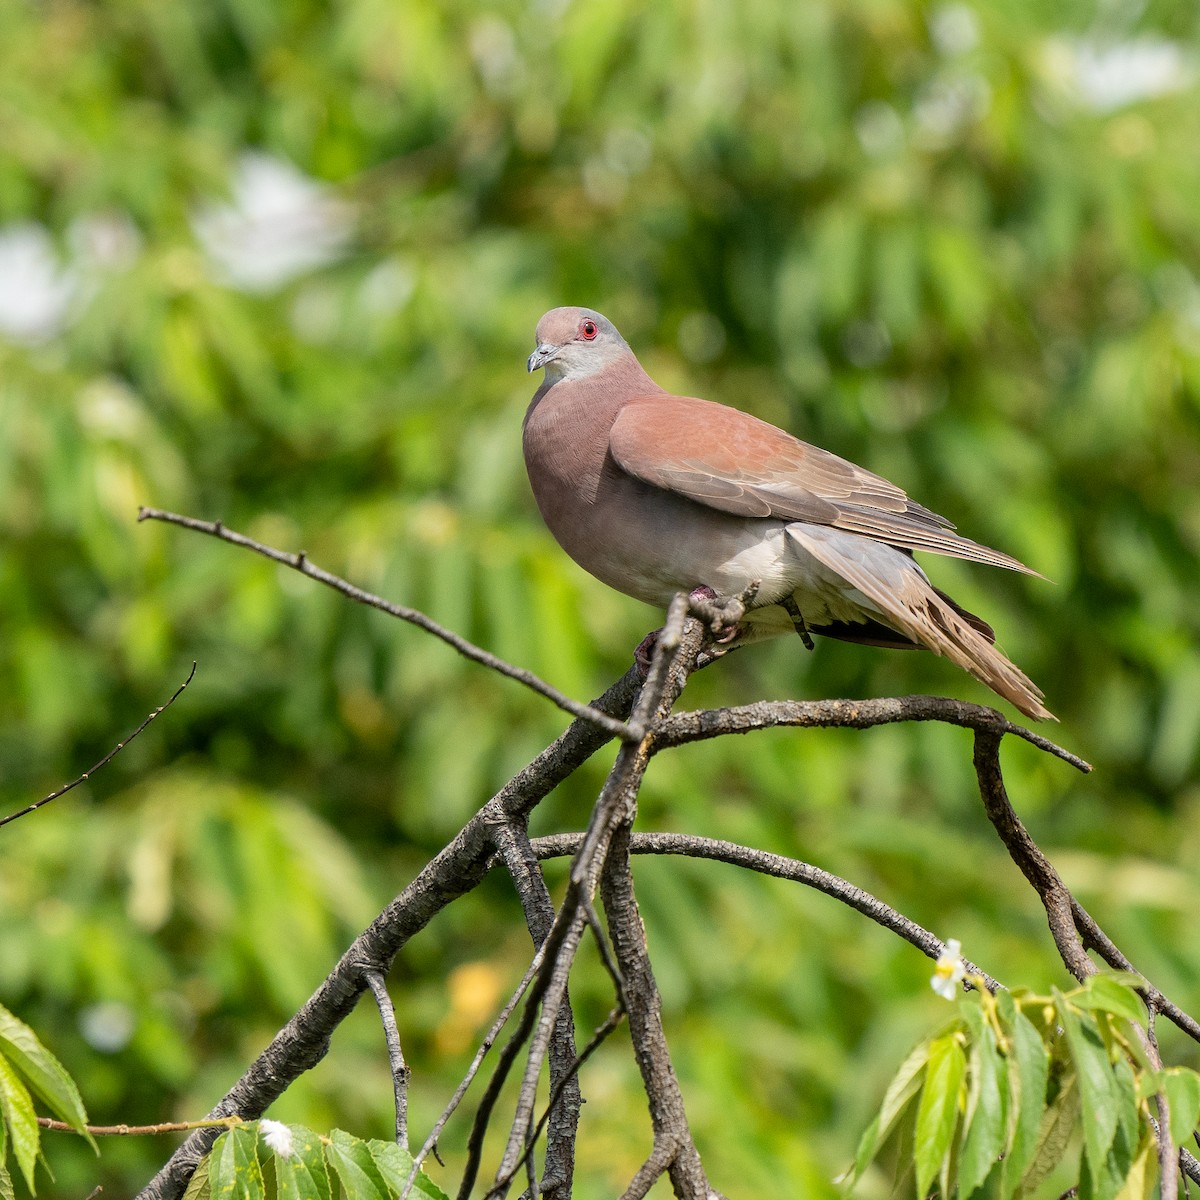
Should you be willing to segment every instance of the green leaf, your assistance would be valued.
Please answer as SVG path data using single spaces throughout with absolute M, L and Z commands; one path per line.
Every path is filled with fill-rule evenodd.
M 183 1200 L 210 1200 L 211 1194 L 210 1172 L 212 1157 L 211 1152 L 203 1157 L 197 1165 L 188 1183 L 183 1196 Z
M 1178 1146 L 1189 1141 L 1200 1117 L 1200 1075 L 1188 1068 L 1171 1068 L 1161 1072 L 1161 1086 L 1166 1095 L 1170 1113 L 1170 1131 L 1173 1142 Z
M 4 1162 L 0 1161 L 0 1200 L 15 1200 L 15 1192 L 13 1182 L 10 1174 L 5 1166 Z
M 1036 1152 L 1043 1114 L 1046 1107 L 1046 1090 L 1049 1068 L 1049 1056 L 1045 1045 L 1035 1026 L 1015 1005 L 1009 996 L 1009 1005 L 1000 1004 L 1001 1017 L 1006 1023 L 1010 1046 L 1008 1080 L 1010 1096 L 1009 1128 L 1004 1166 L 1002 1197 L 1011 1196 L 1019 1185 Z
M 1077 1008 L 1103 1010 L 1124 1018 L 1136 1025 L 1145 1024 L 1146 1010 L 1138 994 L 1127 981 L 1137 977 L 1126 974 L 1119 975 L 1105 974 L 1091 977 L 1087 982 L 1087 986 L 1071 996 L 1069 1001 Z
M 274 1159 L 278 1200 L 331 1200 L 332 1189 L 325 1157 L 325 1148 L 320 1138 L 311 1130 L 299 1125 L 290 1125 L 293 1149 L 288 1158 L 276 1153 Z
M 1156 1148 L 1151 1138 L 1143 1146 L 1126 1177 L 1120 1190 L 1117 1194 L 1116 1200 L 1151 1200 L 1156 1194 L 1156 1186 L 1158 1171 L 1158 1164 Z
M 375 1163 L 389 1188 L 392 1195 L 398 1195 L 407 1183 L 413 1167 L 413 1155 L 395 1143 L 372 1139 L 366 1143 Z M 449 1200 L 445 1193 L 421 1171 L 417 1172 L 413 1187 L 414 1191 L 433 1200 Z
M 213 1200 L 264 1200 L 265 1188 L 257 1153 L 259 1135 L 255 1125 L 233 1127 L 217 1139 L 210 1156 L 210 1187 Z
M 345 1200 L 391 1200 L 391 1193 L 366 1143 L 341 1130 L 332 1130 L 330 1142 L 326 1147 L 326 1156 L 341 1182 Z
M 1007 1067 L 999 1053 L 994 1032 L 990 1024 L 981 1021 L 980 1029 L 972 1041 L 969 1056 L 969 1085 L 962 1146 L 958 1168 L 958 1186 L 960 1197 L 969 1197 L 982 1185 L 995 1165 L 1004 1146 L 1006 1129 Z
M 6 1008 L 0 1005 L 0 1055 L 6 1056 L 25 1079 L 33 1092 L 43 1100 L 54 1115 L 84 1135 L 98 1154 L 98 1148 L 92 1136 L 86 1133 L 87 1115 L 78 1088 L 58 1059 L 42 1044 L 33 1031 Z
M 1080 1092 L 1085 1154 L 1097 1176 L 1102 1170 L 1116 1132 L 1120 1099 L 1116 1087 L 1109 1056 L 1100 1033 L 1091 1019 L 1081 1019 L 1061 994 L 1056 992 L 1056 1009 L 1065 1033 Z
M 966 1068 L 966 1059 L 956 1034 L 948 1033 L 934 1040 L 929 1047 L 929 1058 L 917 1116 L 914 1153 L 918 1196 L 925 1196 L 932 1181 L 939 1172 L 950 1151 L 958 1119 L 961 1092 Z
M 30 1193 L 35 1193 L 34 1171 L 39 1148 L 40 1133 L 30 1094 L 7 1059 L 0 1055 L 0 1114 L 11 1138 L 14 1153 Z
M 1009 1178 L 1006 1170 L 1004 1194 L 1011 1195 L 1019 1185 L 1024 1195 L 1032 1193 L 1059 1163 L 1073 1132 L 1078 1126 L 1080 1110 L 1079 1093 L 1075 1075 L 1070 1074 L 1055 1099 L 1044 1111 L 1031 1161 L 1022 1178 Z
M 928 1061 L 930 1041 L 920 1042 L 903 1062 L 887 1088 L 880 1110 L 861 1138 L 850 1178 L 851 1182 L 856 1181 L 888 1137 L 895 1123 L 920 1088 L 923 1072 Z

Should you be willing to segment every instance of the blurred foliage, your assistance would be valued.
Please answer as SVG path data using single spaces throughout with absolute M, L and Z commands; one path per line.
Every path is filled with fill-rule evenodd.
M 1060 739 L 1098 764 L 1087 779 L 1021 744 L 1004 751 L 1012 797 L 1067 879 L 1138 965 L 1184 1006 L 1198 999 L 1200 634 L 1200 252 L 1196 12 L 1171 3 L 929 5 L 904 0 L 647 4 L 558 0 L 216 0 L 211 4 L 0 0 L 0 791 L 10 812 L 90 765 L 200 664 L 182 701 L 89 785 L 2 832 L 0 996 L 64 1060 L 97 1122 L 200 1117 L 321 978 L 342 948 L 486 797 L 563 726 L 562 714 L 425 637 L 220 543 L 134 520 L 141 502 L 220 519 L 415 607 L 582 698 L 603 690 L 657 616 L 579 573 L 541 529 L 523 475 L 518 441 L 534 322 L 549 306 L 585 302 L 612 316 L 662 385 L 742 406 L 895 480 L 973 537 L 1021 556 L 1056 584 L 945 562 L 928 563 L 935 580 L 995 624 L 1006 651 L 1045 688 Z M 680 1073 L 713 1181 L 746 1194 L 826 1195 L 905 1048 L 934 1017 L 926 961 L 828 899 L 712 864 L 638 861 L 638 880 Z M 883 896 L 1012 985 L 1062 982 L 1037 902 L 997 847 L 978 805 L 963 731 L 927 727 L 770 734 L 691 747 L 654 762 L 640 819 L 809 857 Z M 529 953 L 511 890 L 495 878 L 405 949 L 391 979 L 415 1080 L 413 1131 L 429 1126 Z M 688 704 L 932 690 L 991 703 L 990 693 L 933 656 L 782 643 L 736 655 L 690 684 Z M 386 1138 L 392 1101 L 380 1030 L 365 1007 L 340 1031 L 327 1060 L 276 1104 L 278 1119 Z M 635 1070 L 617 1037 L 589 1065 L 578 1196 L 612 1195 L 650 1145 Z M 49 1196 L 131 1192 L 170 1150 L 163 1142 L 106 1142 L 99 1165 L 85 1146 L 53 1134 Z M 582 825 L 606 754 L 538 812 L 539 831 Z M 590 963 L 577 988 L 585 1025 L 608 1009 L 603 972 Z M 467 1131 L 458 1120 L 443 1140 L 450 1191 Z

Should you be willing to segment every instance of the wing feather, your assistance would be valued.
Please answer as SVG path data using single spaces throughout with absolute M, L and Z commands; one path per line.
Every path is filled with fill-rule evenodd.
M 906 549 L 932 552 L 1037 575 L 1014 558 L 956 534 L 952 522 L 908 498 L 902 489 L 832 453 L 803 442 L 752 415 L 698 398 L 653 393 L 635 397 L 622 410 L 610 431 L 610 453 L 619 467 L 632 476 L 720 511 L 752 518 L 774 518 L 836 528 Z

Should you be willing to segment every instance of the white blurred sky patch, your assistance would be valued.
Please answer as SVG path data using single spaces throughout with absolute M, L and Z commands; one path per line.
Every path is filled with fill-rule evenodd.
M 286 160 L 258 152 L 248 152 L 240 158 L 232 185 L 230 202 L 204 204 L 193 217 L 193 227 L 217 279 L 247 292 L 266 292 L 278 289 L 291 280 L 340 258 L 349 245 L 353 220 L 353 208 Z
M 0 227 L 0 338 L 23 344 L 36 344 L 54 337 L 65 324 L 78 282 L 76 273 L 62 262 L 48 230 L 42 225 L 31 222 L 22 222 Z
M 1069 89 L 1083 106 L 1097 112 L 1110 112 L 1143 101 L 1179 92 L 1191 86 L 1197 79 L 1196 61 L 1176 42 L 1160 36 L 1147 34 L 1126 40 L 1107 42 L 1096 39 L 1057 37 L 1046 43 L 1045 66 L 1052 81 Z
M 65 260 L 46 226 L 33 222 L 18 222 L 0 228 L 0 338 L 20 344 L 36 345 L 56 337 L 95 292 L 102 273 L 128 269 L 141 250 L 141 237 L 129 216 L 119 212 L 98 212 L 76 218 L 67 230 Z

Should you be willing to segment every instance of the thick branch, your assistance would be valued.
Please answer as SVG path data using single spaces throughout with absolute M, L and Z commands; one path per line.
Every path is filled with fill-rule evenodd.
M 450 902 L 473 889 L 485 875 L 494 855 L 491 828 L 527 812 L 609 740 L 609 734 L 590 720 L 579 719 L 489 801 L 354 942 L 323 983 L 209 1115 L 213 1119 L 236 1113 L 243 1117 L 258 1117 L 300 1075 L 324 1058 L 333 1031 L 353 1009 L 365 985 L 363 970 L 386 971 L 398 950 Z M 177 1200 L 198 1163 L 211 1147 L 217 1133 L 200 1129 L 185 1141 L 139 1195 L 139 1200 Z M 633 669 L 593 704 L 599 709 L 623 717 L 629 713 L 637 680 Z
M 975 737 L 974 764 L 986 813 L 1012 858 L 1038 894 L 1045 908 L 1051 933 L 1064 964 L 1080 983 L 1096 972 L 1096 968 L 1087 955 L 1076 933 L 1071 895 L 1059 876 L 1018 818 L 1008 798 L 999 763 L 1000 732 L 977 729 Z
M 1040 735 L 1011 722 L 995 709 L 946 698 L 919 695 L 896 698 L 819 700 L 815 701 L 764 701 L 742 706 L 672 714 L 656 725 L 653 736 L 655 752 L 673 746 L 733 733 L 745 733 L 769 728 L 788 727 L 818 728 L 843 727 L 862 729 L 899 722 L 935 721 L 1017 737 L 1087 773 L 1093 768 L 1087 762 Z

